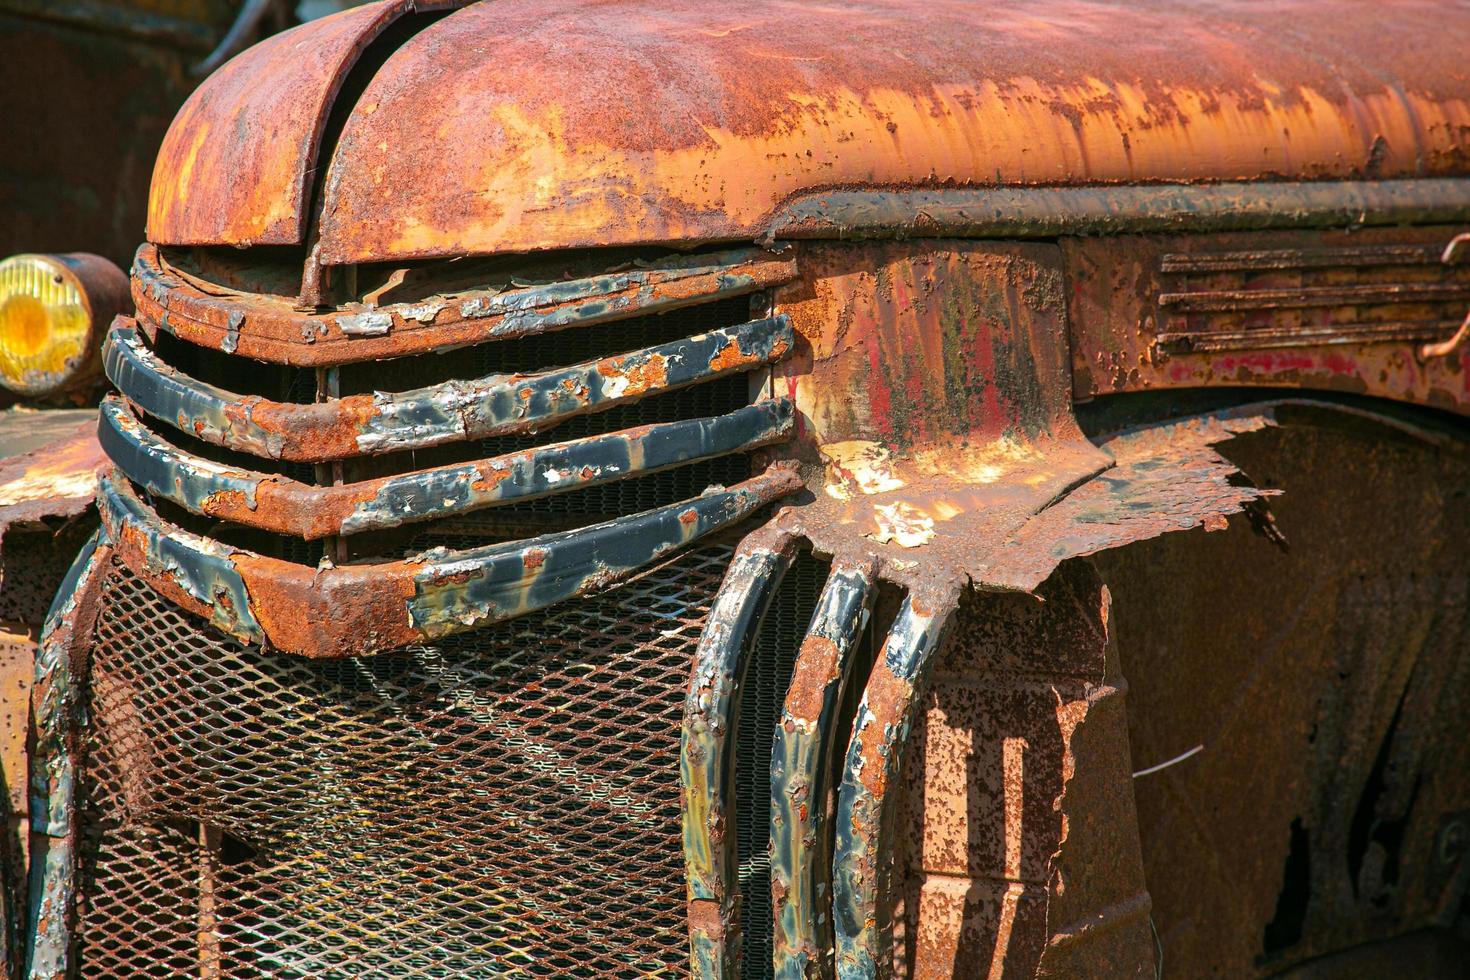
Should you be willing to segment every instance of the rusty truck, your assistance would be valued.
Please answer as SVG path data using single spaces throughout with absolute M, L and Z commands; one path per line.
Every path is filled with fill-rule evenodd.
M 31 703 L 5 702 L 29 737 L 28 873 L 10 961 L 26 977 L 346 977 L 1053 978 L 1460 976 L 1470 944 L 1470 787 L 1464 719 L 1470 707 L 1470 248 L 1470 11 L 1461 2 L 1089 0 L 755 0 L 724 7 L 679 0 L 378 0 L 270 37 L 222 66 L 189 97 L 163 139 L 129 283 L 133 308 L 105 332 L 96 518 L 52 605 L 36 656 Z

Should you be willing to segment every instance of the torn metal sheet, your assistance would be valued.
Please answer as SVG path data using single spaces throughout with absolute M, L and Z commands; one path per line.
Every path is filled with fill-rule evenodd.
M 144 412 L 210 443 L 268 458 L 320 462 L 538 430 L 579 415 L 775 362 L 790 352 L 793 336 L 790 320 L 779 315 L 557 370 L 452 381 L 415 391 L 350 396 L 313 404 L 273 402 L 254 395 L 242 396 L 184 375 L 151 352 L 128 320 L 119 320 L 110 331 L 103 355 L 107 374 L 128 401 Z
M 535 285 L 510 285 L 504 289 L 476 289 L 372 308 L 356 303 L 333 311 L 301 312 L 290 298 L 263 294 L 216 295 L 203 288 L 206 284 L 172 267 L 156 244 L 141 245 L 135 258 L 132 291 L 140 329 L 151 337 L 160 329 L 190 342 L 268 362 L 315 368 L 454 348 L 490 340 L 506 340 L 677 309 L 696 303 L 753 293 L 794 279 L 794 258 L 762 249 L 748 248 L 662 258 L 619 270 Z
M 92 503 L 99 475 L 109 464 L 96 438 L 96 412 L 92 410 L 43 411 L 15 408 L 0 413 L 0 444 L 14 454 L 0 460 L 0 547 L 6 530 L 13 526 L 36 525 L 49 518 L 72 518 L 86 510 Z
M 832 791 L 840 698 L 848 676 L 849 663 L 868 619 L 876 589 L 872 567 L 834 565 L 799 650 L 792 678 L 774 736 L 770 769 L 771 805 L 770 841 L 774 971 L 778 980 L 816 980 L 833 976 L 834 939 L 831 912 L 831 851 L 833 843 L 827 805 Z
M 492 458 L 348 484 L 315 487 L 285 477 L 228 467 L 177 449 L 143 426 L 119 399 L 109 398 L 102 403 L 99 437 L 110 458 L 140 487 L 197 513 L 268 531 L 312 540 L 335 534 L 353 534 L 457 515 L 496 505 L 519 502 L 654 473 L 683 464 L 768 445 L 785 439 L 792 428 L 792 406 L 788 399 L 764 400 L 725 415 L 657 424 L 543 446 Z
M 625 579 L 669 552 L 742 520 L 802 485 L 794 469 L 777 467 L 729 489 L 713 488 L 700 497 L 594 526 L 460 552 L 434 550 L 407 560 L 377 564 L 316 568 L 253 554 L 169 525 L 143 503 L 116 470 L 104 477 L 98 506 L 121 559 L 161 593 L 239 639 L 310 657 L 365 656 L 521 615 Z
M 66 980 L 71 974 L 72 933 L 75 915 L 78 834 L 77 805 L 83 705 L 82 679 L 72 675 L 74 651 L 85 648 L 96 614 L 97 587 L 110 564 L 111 553 L 104 530 L 97 532 L 78 556 L 68 574 L 47 619 L 35 665 L 34 691 L 35 736 L 30 785 L 31 850 L 30 854 L 28 975 L 33 980 Z
M 746 537 L 738 548 L 712 606 L 695 658 L 681 728 L 680 768 L 683 791 L 683 846 L 686 869 L 691 975 L 706 978 L 736 976 L 740 953 L 739 878 L 734 827 L 735 724 L 739 716 L 741 687 L 749 648 L 795 554 L 795 538 L 763 529 Z

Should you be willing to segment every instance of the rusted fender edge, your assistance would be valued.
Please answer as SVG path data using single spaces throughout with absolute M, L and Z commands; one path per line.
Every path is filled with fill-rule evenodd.
M 959 590 L 907 595 L 878 656 L 858 709 L 843 768 L 836 815 L 833 887 L 834 917 L 838 976 L 844 979 L 878 977 L 878 964 L 884 961 L 883 943 L 890 935 L 881 898 L 887 891 L 893 860 L 895 807 L 887 805 L 889 788 L 897 785 L 915 710 L 924 692 L 933 658 L 951 627 Z
M 1419 180 L 1169 184 L 1119 186 L 957 188 L 938 190 L 843 190 L 805 195 L 789 202 L 771 219 L 767 239 L 845 239 L 931 237 L 1049 237 L 1193 230 L 1244 230 L 1408 224 L 1458 224 L 1470 219 L 1470 179 L 1440 178 Z
M 151 336 L 158 328 L 196 344 L 269 362 L 307 367 L 330 366 L 448 349 L 493 340 L 505 340 L 654 313 L 771 288 L 796 278 L 795 258 L 752 248 L 674 257 L 632 268 L 579 279 L 501 291 L 483 290 L 373 308 L 361 305 L 321 314 L 297 312 L 285 299 L 253 294 L 212 295 L 169 268 L 155 245 L 145 244 L 136 252 L 131 290 L 142 330 Z
M 406 523 L 453 516 L 496 505 L 528 500 L 661 471 L 678 465 L 768 445 L 788 438 L 793 428 L 794 407 L 788 398 L 761 401 L 726 415 L 658 424 L 553 444 L 486 459 L 338 486 L 314 486 L 281 476 L 236 469 L 182 451 L 153 434 L 114 396 L 101 404 L 98 437 L 109 457 L 138 485 L 193 512 L 276 533 L 311 539 L 399 526 Z
M 65 980 L 70 977 L 78 832 L 76 806 L 83 711 L 82 679 L 73 676 L 74 652 L 85 646 L 96 617 L 98 586 L 112 558 L 105 529 L 92 536 L 72 564 L 48 613 L 36 662 L 33 695 L 35 731 L 30 780 L 31 846 L 30 856 L 27 973 L 32 980 Z
M 115 320 L 104 348 L 104 364 L 109 378 L 133 406 L 209 443 L 262 457 L 305 462 L 320 462 L 537 430 L 577 416 L 774 362 L 793 348 L 793 327 L 785 314 L 725 328 L 628 353 L 535 374 L 495 375 L 394 394 L 355 395 L 317 404 L 279 403 L 252 396 L 241 396 L 184 375 L 158 359 L 127 320 Z
M 774 738 L 770 771 L 770 845 L 774 969 L 777 980 L 816 980 L 832 976 L 833 931 L 831 918 L 830 863 L 831 830 L 826 809 L 833 763 L 835 730 L 849 662 L 867 622 L 875 592 L 876 563 L 870 559 L 859 563 L 835 562 L 799 651 Z
M 728 489 L 715 487 L 700 497 L 586 528 L 458 552 L 437 549 L 407 560 L 374 565 L 315 568 L 265 557 L 210 540 L 165 522 L 138 498 L 120 472 L 113 470 L 102 481 L 98 507 L 121 560 L 162 594 L 240 640 L 312 658 L 369 655 L 519 616 L 627 579 L 650 563 L 713 532 L 732 525 L 803 485 L 793 467 L 776 467 Z
M 795 555 L 796 538 L 765 526 L 745 538 L 739 546 L 715 598 L 696 652 L 681 727 L 680 767 L 682 788 L 683 847 L 686 869 L 691 975 L 701 978 L 734 977 L 739 958 L 739 884 L 735 819 L 735 751 L 741 689 L 750 647 Z

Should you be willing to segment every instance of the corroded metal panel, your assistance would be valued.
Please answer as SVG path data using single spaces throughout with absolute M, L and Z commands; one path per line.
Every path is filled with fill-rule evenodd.
M 1075 384 L 1077 397 L 1189 387 L 1266 386 L 1327 390 L 1389 398 L 1470 414 L 1470 350 L 1463 344 L 1436 351 L 1429 348 L 1454 336 L 1470 305 L 1470 266 L 1441 259 L 1458 227 L 1433 228 L 1109 238 L 1066 240 Z
M 1452 175 L 1466 172 L 1458 128 L 1470 121 L 1470 92 L 1458 67 L 1470 27 L 1448 7 L 1420 3 L 1416 12 L 1364 2 L 1247 4 L 986 4 L 884 0 L 861 8 L 757 2 L 722 11 L 680 0 L 632 4 L 569 3 L 550 10 L 530 0 L 470 6 L 413 37 L 386 62 L 345 127 L 327 181 L 320 258 L 329 264 L 543 248 L 758 237 L 782 202 L 804 191 L 856 186 L 1000 185 Z
M 1148 923 L 1149 907 L 1134 813 L 1124 683 L 1112 643 L 1108 592 L 1087 563 L 1063 564 L 1033 595 L 967 593 L 962 600 L 950 643 L 938 656 L 929 693 L 921 698 L 904 771 L 895 847 L 899 866 L 895 914 L 902 930 L 898 955 L 920 979 L 962 974 L 1010 978 L 1155 977 L 1154 946 Z

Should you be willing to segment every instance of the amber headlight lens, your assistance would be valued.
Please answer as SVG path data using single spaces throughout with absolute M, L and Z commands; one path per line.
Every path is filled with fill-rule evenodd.
M 21 254 L 0 261 L 0 386 L 25 398 L 45 397 L 76 390 L 97 380 L 98 354 L 101 333 L 116 314 L 124 311 L 127 304 L 127 280 L 125 274 L 108 260 L 84 252 L 61 255 Z

